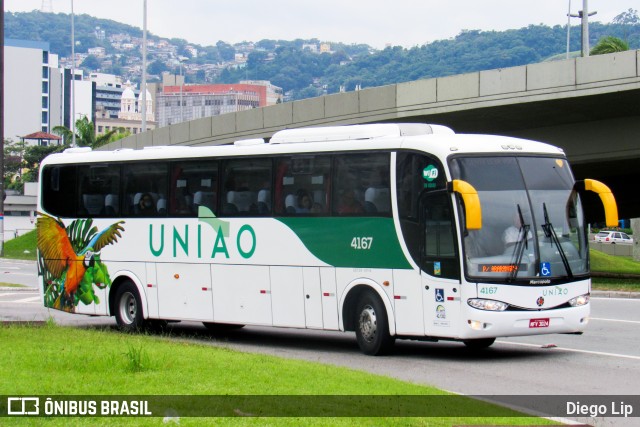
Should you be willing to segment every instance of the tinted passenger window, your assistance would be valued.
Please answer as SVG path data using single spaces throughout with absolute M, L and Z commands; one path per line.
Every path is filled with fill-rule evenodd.
M 127 215 L 137 217 L 160 216 L 165 216 L 167 212 L 167 187 L 168 165 L 165 163 L 142 163 L 138 164 L 124 164 L 124 198 L 122 206 L 124 211 Z
M 272 159 L 239 159 L 227 161 L 224 170 L 223 187 L 222 210 L 223 215 L 241 215 L 264 216 L 269 215 L 270 206 L 264 200 L 270 200 Z M 258 202 L 260 196 L 260 205 Z
M 44 168 L 41 185 L 42 187 L 42 204 L 45 211 L 53 216 L 64 217 L 73 217 L 76 213 L 76 166 L 48 166 Z
M 276 164 L 275 211 L 278 214 L 303 215 L 319 215 L 329 212 L 330 167 L 331 163 L 329 156 L 303 155 L 278 159 Z
M 91 165 L 83 165 L 78 167 L 78 199 L 77 203 L 78 209 L 77 213 L 79 217 L 91 217 L 118 216 L 120 213 L 119 192 L 120 186 L 120 166 L 109 164 L 93 164 Z
M 348 154 L 336 156 L 335 161 L 333 201 L 333 212 L 341 215 L 366 214 L 388 216 L 391 212 L 391 202 L 389 180 L 389 167 L 390 157 L 389 153 L 373 153 L 371 154 Z
M 217 161 L 186 161 L 172 164 L 169 203 L 168 207 L 170 215 L 183 216 L 197 216 L 199 207 L 202 206 L 208 208 L 215 214 L 217 210 L 218 165 Z

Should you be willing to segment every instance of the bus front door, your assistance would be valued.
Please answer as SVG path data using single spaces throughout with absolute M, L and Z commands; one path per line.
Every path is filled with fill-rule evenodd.
M 425 335 L 436 337 L 454 337 L 458 335 L 457 330 L 460 318 L 460 285 L 457 281 L 439 278 L 423 273 L 422 274 L 422 284 L 424 315 L 424 323 Z

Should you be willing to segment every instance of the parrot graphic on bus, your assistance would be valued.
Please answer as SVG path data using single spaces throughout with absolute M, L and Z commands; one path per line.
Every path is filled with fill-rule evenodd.
M 66 228 L 62 221 L 46 214 L 38 213 L 37 226 L 38 274 L 43 276 L 45 306 L 73 313 L 79 302 L 87 305 L 93 303 L 99 304 L 100 300 L 94 291 L 93 286 L 103 289 L 111 285 L 111 281 L 106 265 L 100 260 L 100 252 L 105 246 L 116 243 L 124 229 L 122 225 L 125 221 L 119 221 L 100 231 L 94 225 L 91 218 L 74 220 Z

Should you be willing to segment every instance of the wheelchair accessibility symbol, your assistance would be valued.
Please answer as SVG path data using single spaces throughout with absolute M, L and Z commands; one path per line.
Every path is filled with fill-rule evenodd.
M 547 277 L 551 275 L 551 266 L 549 262 L 545 262 L 541 263 L 540 273 L 542 277 Z
M 435 301 L 438 302 L 444 302 L 444 289 L 435 288 Z

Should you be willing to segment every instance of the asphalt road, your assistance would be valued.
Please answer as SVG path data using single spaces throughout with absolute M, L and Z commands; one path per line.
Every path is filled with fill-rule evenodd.
M 10 260 L 11 259 L 0 258 L 0 283 L 4 283 L 19 284 L 35 288 L 37 284 L 37 274 L 36 263 L 32 261 Z
M 452 392 L 474 395 L 638 395 L 640 380 L 640 299 L 592 298 L 592 321 L 584 335 L 555 335 L 499 339 L 492 347 L 481 352 L 469 352 L 463 344 L 451 342 L 428 343 L 424 342 L 398 341 L 393 355 L 382 357 L 365 356 L 359 352 L 353 333 L 347 333 L 256 327 L 250 327 L 211 338 L 211 334 L 200 323 L 184 322 L 172 325 L 173 332 L 199 340 L 207 344 L 343 366 L 389 376 L 416 383 L 432 385 Z M 98 318 L 64 313 L 42 307 L 38 293 L 33 290 L 0 290 L 0 320 L 46 320 L 51 314 L 58 323 L 90 327 L 116 327 L 113 318 Z M 638 425 L 638 419 L 604 418 L 575 418 L 581 422 L 599 426 Z

